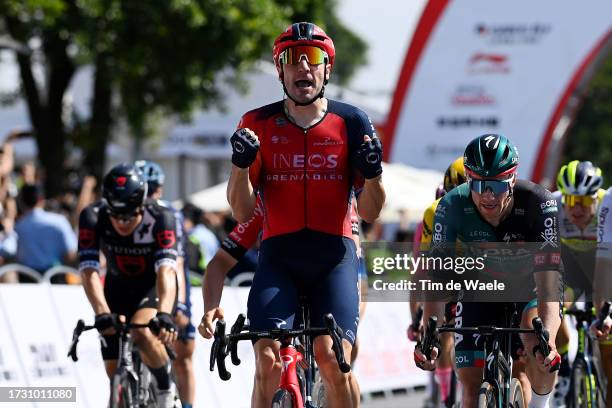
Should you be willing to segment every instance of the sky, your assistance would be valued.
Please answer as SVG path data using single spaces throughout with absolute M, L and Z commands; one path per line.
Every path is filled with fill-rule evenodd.
M 409 41 L 426 2 L 425 0 L 339 0 L 338 14 L 342 22 L 359 35 L 368 43 L 369 47 L 368 57 L 369 63 L 358 71 L 348 87 L 352 90 L 367 93 L 368 102 L 382 113 L 386 114 L 390 106 L 393 93 L 408 47 Z

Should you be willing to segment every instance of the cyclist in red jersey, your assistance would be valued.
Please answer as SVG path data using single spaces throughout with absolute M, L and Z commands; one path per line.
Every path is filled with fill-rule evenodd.
M 351 237 L 350 202 L 356 196 L 360 217 L 370 223 L 377 218 L 384 203 L 385 195 L 381 179 L 382 146 L 367 115 L 355 107 L 323 98 L 323 92 L 334 63 L 335 52 L 332 40 L 318 27 L 311 23 L 294 23 L 275 40 L 273 56 L 287 99 L 249 112 L 243 116 L 237 130 L 232 137 L 232 170 L 228 187 L 228 199 L 237 220 L 244 223 L 252 216 L 257 192 L 262 198 L 264 217 L 263 236 L 258 267 L 249 296 L 248 313 L 251 328 L 264 330 L 279 327 L 292 327 L 300 293 L 307 296 L 313 325 L 322 325 L 324 314 L 332 313 L 344 331 L 344 351 L 349 356 L 356 336 L 359 300 L 357 285 L 358 265 L 355 246 Z M 332 350 L 329 336 L 320 336 L 314 341 L 315 355 L 326 390 L 329 407 L 359 406 L 359 388 L 354 375 L 340 373 Z M 280 363 L 277 359 L 279 344 L 273 341 L 261 340 L 255 344 L 256 376 L 253 403 L 256 407 L 268 407 L 280 376 Z

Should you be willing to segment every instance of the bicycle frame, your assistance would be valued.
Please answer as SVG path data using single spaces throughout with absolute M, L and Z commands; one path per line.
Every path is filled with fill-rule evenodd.
M 594 317 L 593 312 L 581 311 L 567 311 L 568 314 L 575 316 L 576 320 L 576 328 L 578 336 L 578 346 L 573 365 L 580 361 L 584 362 L 586 373 L 584 380 L 585 384 L 588 406 L 592 406 L 597 400 L 597 384 L 596 380 L 597 374 L 596 367 L 593 358 L 593 346 L 592 341 L 588 334 L 590 319 Z M 574 388 L 574 382 L 570 382 L 570 396 L 577 392 Z M 572 377 L 574 376 L 573 369 L 572 371 Z M 588 307 L 587 310 L 593 310 Z
M 512 371 L 512 358 L 506 359 L 505 355 L 510 355 L 511 345 L 511 333 L 505 334 L 501 333 L 501 337 L 505 337 L 506 344 L 503 352 L 500 346 L 499 335 L 492 334 L 492 338 L 486 338 L 484 350 L 486 357 L 483 375 L 483 380 L 495 385 L 496 389 L 504 391 L 497 394 L 499 407 L 503 407 L 508 406 Z M 491 343 L 491 351 L 487 353 L 489 343 Z
M 304 408 L 304 403 L 297 374 L 297 364 L 303 360 L 303 356 L 300 352 L 296 350 L 294 346 L 289 343 L 283 344 L 280 350 L 281 368 L 281 376 L 279 384 L 279 388 L 287 390 L 292 395 L 296 408 Z

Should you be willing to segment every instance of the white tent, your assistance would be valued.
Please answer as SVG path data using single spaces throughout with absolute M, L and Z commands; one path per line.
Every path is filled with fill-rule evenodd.
M 386 203 L 381 216 L 381 222 L 394 222 L 399 220 L 399 211 L 403 209 L 411 222 L 421 221 L 424 210 L 435 200 L 435 188 L 443 181 L 443 174 L 436 171 L 419 169 L 397 163 L 392 164 L 384 163 L 383 180 L 387 196 Z M 192 203 L 206 211 L 225 211 L 230 209 L 226 196 L 227 181 L 188 196 L 188 201 Z

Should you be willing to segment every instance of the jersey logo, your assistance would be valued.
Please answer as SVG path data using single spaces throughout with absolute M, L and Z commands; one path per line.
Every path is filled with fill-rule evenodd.
M 129 276 L 134 276 L 142 274 L 145 270 L 145 258 L 141 256 L 117 255 L 115 257 L 118 267 L 122 274 Z
M 93 246 L 95 239 L 95 232 L 94 230 L 84 229 L 80 229 L 79 232 L 79 243 L 82 248 L 90 248 Z
M 149 231 L 151 224 L 149 223 L 143 223 L 142 227 L 139 229 L 138 234 L 140 239 L 141 239 L 145 236 L 144 235 L 149 233 Z
M 485 142 L 485 146 L 489 149 L 495 149 L 498 147 L 499 141 L 499 137 L 492 135 L 490 135 L 484 138 Z M 490 146 L 490 143 L 493 142 L 493 147 Z
M 156 234 L 158 244 L 163 248 L 165 249 L 170 248 L 175 244 L 176 240 L 175 231 L 171 230 L 165 230 L 160 232 Z
M 149 211 L 145 211 L 143 217 L 141 224 L 135 231 L 133 234 L 134 243 L 139 244 L 149 244 L 154 242 L 153 231 L 153 226 L 155 223 L 155 218 L 151 215 Z

